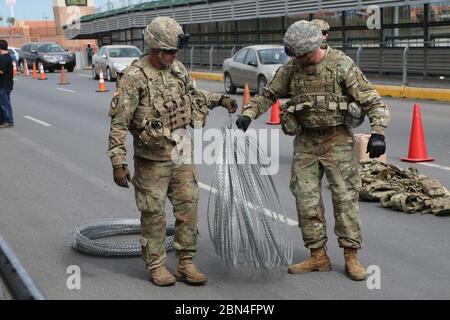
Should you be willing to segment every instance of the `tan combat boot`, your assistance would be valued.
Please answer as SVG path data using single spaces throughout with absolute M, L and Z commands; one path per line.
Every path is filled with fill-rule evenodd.
M 151 270 L 150 273 L 150 281 L 156 285 L 162 287 L 168 286 L 172 285 L 176 283 L 176 278 L 169 272 L 165 266 L 161 266 Z
M 200 272 L 194 264 L 193 265 L 192 259 L 182 259 L 184 260 L 180 260 L 178 268 L 175 275 L 178 280 L 185 281 L 190 284 L 202 284 L 206 282 L 207 282 L 207 277 Z
M 294 274 L 301 274 L 310 272 L 315 271 L 323 272 L 331 270 L 331 265 L 330 260 L 326 253 L 325 248 L 319 248 L 317 249 L 311 249 L 311 257 L 305 261 L 292 265 L 288 267 L 288 272 Z
M 352 280 L 359 281 L 363 280 L 367 277 L 365 268 L 361 265 L 357 258 L 357 249 L 351 248 L 344 248 L 345 266 L 345 270 L 347 274 Z

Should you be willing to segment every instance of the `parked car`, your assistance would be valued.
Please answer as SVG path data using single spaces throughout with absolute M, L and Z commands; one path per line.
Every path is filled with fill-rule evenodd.
M 142 54 L 142 53 L 137 47 L 129 45 L 107 45 L 100 48 L 99 52 L 93 56 L 92 75 L 93 79 L 99 79 L 100 69 L 105 77 L 106 81 L 113 81 L 116 79 L 118 74 L 122 73 L 124 69 L 128 67 L 133 61 L 138 59 Z
M 57 69 L 60 70 L 63 64 L 69 72 L 73 72 L 76 64 L 75 55 L 62 47 L 58 43 L 52 42 L 39 42 L 26 44 L 20 49 L 19 67 L 22 72 L 23 70 L 23 64 L 26 58 L 28 68 L 31 68 L 34 62 L 37 67 L 39 63 L 42 63 L 45 71 L 53 72 Z
M 250 90 L 260 92 L 272 79 L 279 67 L 287 61 L 288 57 L 285 52 L 283 46 L 275 45 L 256 45 L 243 48 L 232 57 L 223 61 L 223 70 L 225 91 L 230 94 L 235 93 L 237 88 L 243 88 L 247 82 Z
M 14 47 L 10 47 L 9 46 L 8 51 L 14 62 L 15 61 L 17 64 L 19 60 L 19 49 Z

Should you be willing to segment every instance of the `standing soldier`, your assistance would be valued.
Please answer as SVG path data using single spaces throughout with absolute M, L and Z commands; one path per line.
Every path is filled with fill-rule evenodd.
M 314 271 L 330 271 L 331 264 L 325 249 L 327 238 L 324 208 L 321 196 L 321 181 L 325 173 L 330 184 L 335 218 L 335 232 L 338 237 L 339 246 L 344 248 L 345 270 L 352 280 L 363 280 L 366 276 L 365 268 L 357 260 L 357 250 L 362 247 L 361 226 L 358 210 L 358 202 L 361 183 L 357 161 L 354 151 L 354 139 L 351 130 L 346 126 L 347 106 L 354 102 L 358 103 L 370 120 L 372 132 L 367 149 L 371 158 L 375 158 L 385 153 L 384 128 L 388 125 L 389 117 L 388 109 L 374 88 L 354 62 L 342 52 L 323 45 L 320 29 L 310 22 L 298 21 L 287 30 L 284 39 L 286 53 L 293 58 L 280 68 L 272 81 L 262 93 L 251 101 L 237 121 L 237 126 L 245 131 L 252 121 L 266 112 L 279 97 L 290 95 L 292 98 L 282 110 L 283 130 L 288 134 L 296 135 L 294 143 L 294 156 L 290 188 L 296 199 L 299 222 L 305 246 L 311 250 L 311 258 L 289 267 L 288 272 L 298 274 Z
M 315 19 L 310 22 L 312 23 L 321 29 L 323 42 L 327 42 L 329 35 L 330 26 L 327 21 L 326 21 L 322 19 Z
M 207 282 L 207 277 L 198 271 L 192 260 L 196 254 L 197 246 L 197 205 L 199 196 L 197 174 L 194 164 L 175 164 L 171 159 L 172 150 L 175 146 L 172 131 L 205 120 L 208 109 L 223 105 L 232 114 L 238 107 L 235 101 L 219 94 L 196 90 L 188 73 L 182 63 L 176 60 L 177 52 L 185 46 L 189 36 L 184 34 L 181 27 L 174 19 L 159 16 L 150 22 L 145 31 L 144 38 L 151 50 L 125 70 L 117 85 L 117 91 L 112 99 L 109 114 L 111 122 L 108 154 L 112 161 L 114 181 L 121 187 L 128 188 L 130 173 L 127 166 L 125 143 L 128 130 L 133 135 L 135 172 L 132 182 L 135 188 L 136 205 L 141 212 L 141 236 L 142 256 L 150 272 L 150 279 L 156 286 L 167 286 L 176 283 L 176 278 L 165 268 L 166 256 L 166 230 L 165 199 L 169 198 L 173 206 L 176 223 L 174 246 L 179 263 L 176 273 L 177 278 L 192 284 L 199 284 Z

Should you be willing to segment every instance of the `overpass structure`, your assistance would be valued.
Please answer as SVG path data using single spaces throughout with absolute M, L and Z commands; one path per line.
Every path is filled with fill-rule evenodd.
M 179 58 L 189 66 L 219 67 L 223 61 L 240 48 L 252 44 L 279 44 L 287 28 L 294 22 L 301 19 L 323 18 L 331 24 L 329 43 L 333 46 L 342 48 L 357 62 L 364 71 L 385 74 L 399 74 L 406 73 L 429 77 L 450 77 L 450 1 L 426 0 L 422 1 L 402 0 L 235 0 L 161 0 L 150 2 L 146 2 L 81 17 L 79 23 L 64 26 L 66 37 L 72 39 L 97 39 L 100 46 L 111 44 L 131 44 L 145 50 L 142 32 L 146 25 L 156 16 L 170 16 L 179 22 L 187 33 L 192 35 L 189 48 L 179 53 Z

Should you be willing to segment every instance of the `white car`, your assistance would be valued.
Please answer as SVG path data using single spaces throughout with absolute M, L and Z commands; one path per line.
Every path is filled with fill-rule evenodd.
M 107 45 L 100 48 L 99 52 L 94 55 L 92 61 L 92 75 L 93 79 L 98 79 L 101 70 L 107 81 L 114 81 L 119 73 L 122 73 L 124 69 L 128 67 L 134 61 L 138 59 L 143 54 L 137 47 L 129 45 Z
M 11 47 L 9 47 L 8 50 L 9 53 L 13 59 L 16 63 L 19 61 L 19 48 Z
M 261 92 L 264 87 L 271 81 L 275 73 L 289 58 L 286 54 L 283 46 L 275 45 L 256 45 L 243 48 L 232 57 L 223 61 L 223 70 L 225 91 L 230 94 L 235 93 L 237 88 L 243 88 L 247 83 L 251 91 Z

